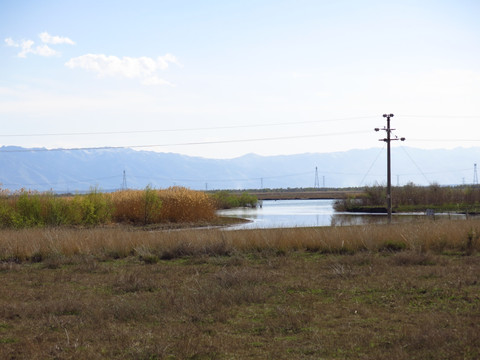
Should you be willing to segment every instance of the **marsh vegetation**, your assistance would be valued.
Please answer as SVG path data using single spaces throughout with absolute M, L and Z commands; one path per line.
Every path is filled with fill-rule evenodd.
M 214 230 L 151 231 L 118 228 L 1 230 L 0 238 L 0 357 L 7 359 L 81 358 L 100 359 L 214 359 L 247 358 L 304 359 L 424 359 L 428 358 L 475 359 L 480 356 L 480 278 L 479 237 L 480 221 L 466 220 L 406 225 L 230 231 Z
M 51 227 L 60 226 L 93 226 L 113 224 L 145 225 L 163 223 L 186 223 L 212 221 L 215 217 L 215 203 L 207 194 L 181 187 L 175 187 L 159 190 L 148 187 L 143 190 L 129 190 L 106 193 L 93 189 L 87 194 L 79 194 L 71 196 L 59 196 L 52 193 L 41 193 L 29 191 L 22 191 L 11 193 L 4 191 L 0 196 L 0 227 L 7 228 Z
M 467 220 L 420 221 L 402 224 L 228 231 L 219 229 L 188 229 L 162 230 L 145 224 L 199 221 L 215 215 L 211 197 L 175 187 L 164 192 L 150 189 L 110 194 L 97 193 L 67 198 L 22 194 L 2 198 L 2 216 L 14 210 L 16 225 L 0 230 L 0 358 L 11 359 L 79 358 L 100 359 L 218 359 L 245 358 L 308 359 L 423 359 L 427 358 L 476 359 L 480 357 L 480 256 L 480 221 L 473 218 Z M 57 227 L 34 214 L 47 214 L 50 208 L 56 209 Z M 58 222 L 59 216 L 85 220 L 74 226 Z
M 480 212 L 480 187 L 476 186 L 441 186 L 437 184 L 433 184 L 427 187 L 410 184 L 400 187 L 392 187 L 392 202 L 394 211 L 403 212 L 425 211 L 427 208 L 441 212 L 473 213 L 474 214 Z M 339 199 L 334 206 L 337 211 L 368 212 L 386 212 L 386 188 L 383 186 L 373 186 L 365 188 L 363 193 L 343 199 Z

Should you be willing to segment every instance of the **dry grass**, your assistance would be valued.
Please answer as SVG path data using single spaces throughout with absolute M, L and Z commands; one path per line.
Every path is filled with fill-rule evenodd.
M 1 230 L 0 238 L 0 358 L 11 359 L 81 358 L 98 359 L 218 359 L 248 358 L 303 359 L 480 359 L 480 243 L 478 239 L 480 220 L 349 227 L 281 229 L 241 231 L 213 230 L 149 231 L 121 228 Z
M 215 208 L 213 203 L 209 196 L 202 192 L 194 191 L 181 187 L 172 187 L 164 190 L 155 190 L 148 188 L 142 191 L 129 190 L 125 191 L 119 191 L 108 195 L 111 201 L 114 210 L 113 217 L 113 221 L 121 223 L 144 224 L 152 224 L 170 222 L 188 222 L 209 221 L 215 218 Z
M 102 193 L 94 189 L 88 194 L 64 197 L 58 197 L 51 193 L 40 193 L 28 191 L 21 191 L 11 194 L 0 189 L 0 228 L 20 228 L 66 226 L 87 226 L 102 225 L 114 223 L 124 223 L 140 225 L 167 223 L 203 222 L 215 219 L 215 208 L 212 200 L 207 194 L 181 187 L 173 187 L 161 190 L 156 190 L 148 187 L 141 191 L 128 190 L 111 193 Z
M 79 255 L 92 256 L 98 259 L 115 259 L 133 255 L 154 261 L 155 257 L 159 259 L 169 259 L 193 255 L 222 255 L 240 252 L 263 252 L 286 253 L 294 251 L 306 251 L 324 253 L 353 253 L 364 250 L 393 252 L 403 250 L 419 252 L 470 254 L 480 250 L 480 220 L 464 220 L 452 221 L 446 220 L 418 222 L 409 224 L 305 228 L 238 231 L 213 230 L 146 231 L 123 227 L 80 229 L 54 228 L 46 229 L 1 230 L 0 235 L 0 261 L 38 261 L 51 257 Z
M 478 255 L 466 256 L 423 254 L 412 251 L 388 252 L 361 251 L 353 255 L 323 254 L 301 251 L 284 254 L 265 251 L 249 253 L 237 252 L 228 256 L 195 255 L 180 259 L 146 264 L 133 255 L 117 261 L 100 261 L 88 255 L 72 255 L 53 268 L 47 262 L 18 264 L 10 262 L 0 263 L 0 359 L 88 358 L 93 359 L 340 359 L 478 359 L 480 355 L 479 327 L 480 321 L 480 263 Z

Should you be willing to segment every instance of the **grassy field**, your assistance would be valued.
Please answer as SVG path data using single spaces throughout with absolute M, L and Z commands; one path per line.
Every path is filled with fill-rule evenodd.
M 157 231 L 133 230 L 129 228 L 45 229 L 1 230 L 0 238 L 0 359 L 233 359 L 478 359 L 480 355 L 480 221 L 474 220 L 356 227 L 279 229 L 242 231 L 207 230 Z

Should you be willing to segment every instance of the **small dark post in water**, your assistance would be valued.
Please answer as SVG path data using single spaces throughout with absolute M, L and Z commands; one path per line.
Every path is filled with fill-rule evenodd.
M 404 137 L 400 138 L 396 137 L 392 139 L 391 136 L 391 131 L 396 129 L 391 129 L 390 124 L 390 118 L 395 116 L 392 114 L 382 114 L 387 120 L 387 126 L 380 130 L 385 130 L 387 134 L 387 137 L 379 140 L 387 143 L 387 203 L 388 223 L 391 223 L 392 217 L 392 208 L 391 187 L 391 155 L 390 144 L 392 140 L 399 140 L 404 141 L 405 139 Z M 379 128 L 375 128 L 375 131 L 379 131 Z

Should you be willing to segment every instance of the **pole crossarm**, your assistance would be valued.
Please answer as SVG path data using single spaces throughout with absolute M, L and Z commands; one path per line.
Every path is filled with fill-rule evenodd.
M 390 127 L 390 120 L 395 114 L 383 114 L 383 116 L 387 121 L 387 126 L 381 129 L 377 128 L 373 129 L 377 132 L 381 130 L 386 131 L 387 137 L 379 140 L 379 141 L 383 141 L 387 143 L 387 195 L 386 197 L 387 203 L 388 223 L 391 223 L 392 217 L 392 210 L 391 187 L 391 154 L 390 145 L 391 141 L 397 141 L 395 140 L 405 141 L 405 137 L 398 138 L 396 135 L 393 139 L 391 136 L 392 131 L 395 130 Z

